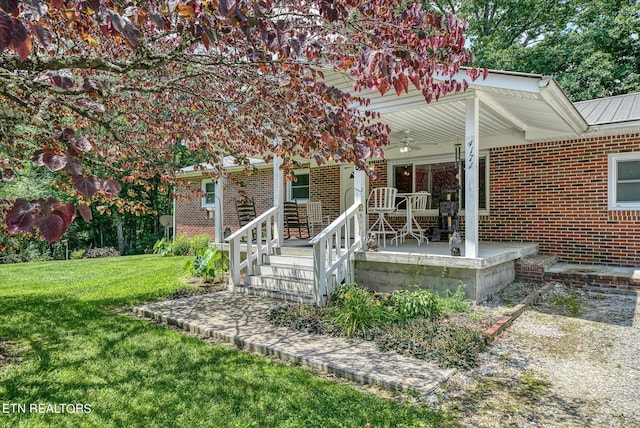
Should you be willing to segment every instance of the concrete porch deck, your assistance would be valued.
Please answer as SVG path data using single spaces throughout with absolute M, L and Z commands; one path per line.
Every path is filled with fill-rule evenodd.
M 407 240 L 397 246 L 390 244 L 376 252 L 365 251 L 354 253 L 356 282 L 376 291 L 387 292 L 415 285 L 441 292 L 448 290 L 455 291 L 461 283 L 465 284 L 467 297 L 476 302 L 481 301 L 497 290 L 515 280 L 515 261 L 538 253 L 538 245 L 534 243 L 504 242 L 494 242 L 484 241 L 479 243 L 479 256 L 474 258 L 464 257 L 464 248 L 461 256 L 451 256 L 448 242 L 432 242 L 418 246 L 416 240 Z M 311 256 L 313 251 L 307 239 L 291 239 L 285 241 L 285 246 L 281 250 L 283 254 Z

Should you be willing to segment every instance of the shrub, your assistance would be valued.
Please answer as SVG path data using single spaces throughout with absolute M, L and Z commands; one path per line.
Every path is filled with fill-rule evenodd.
M 190 270 L 193 275 L 203 277 L 205 282 L 210 282 L 221 272 L 227 272 L 228 268 L 223 258 L 222 252 L 219 252 L 217 246 L 213 246 L 211 247 L 199 249 L 194 260 L 189 260 L 185 266 L 185 270 Z
M 453 294 L 450 290 L 446 290 L 443 297 L 438 297 L 437 300 L 439 311 L 444 312 L 446 311 L 451 312 L 468 312 L 472 306 L 472 302 L 466 298 L 466 294 L 465 291 L 466 285 L 460 282 L 455 292 Z
M 121 256 L 118 250 L 112 247 L 103 247 L 101 248 L 95 248 L 89 249 L 84 253 L 84 258 L 95 258 L 112 257 Z
M 189 241 L 189 255 L 197 255 L 199 250 L 206 250 L 209 246 L 209 242 L 211 242 L 211 237 L 207 234 L 202 234 L 191 237 Z
M 84 257 L 86 250 L 84 249 L 80 249 L 72 252 L 70 256 L 70 259 L 81 259 Z
M 405 322 L 409 320 L 422 318 L 427 319 L 434 319 L 440 316 L 440 312 L 437 301 L 437 297 L 433 293 L 415 286 L 413 291 L 403 290 L 397 290 L 393 292 L 389 301 L 393 308 L 396 316 L 399 321 Z
M 172 246 L 173 250 L 173 254 L 177 256 L 182 256 L 189 255 L 190 247 L 190 241 L 189 237 L 185 234 L 181 234 L 174 239 Z
M 162 257 L 170 256 L 173 255 L 173 244 L 169 241 L 163 238 L 155 242 L 152 249 L 154 254 L 158 254 Z
M 346 284 L 338 287 L 332 296 L 335 306 L 332 312 L 331 320 L 346 336 L 351 337 L 358 335 L 364 335 L 370 330 L 383 325 L 389 322 L 391 318 L 387 308 L 367 290 L 354 284 Z

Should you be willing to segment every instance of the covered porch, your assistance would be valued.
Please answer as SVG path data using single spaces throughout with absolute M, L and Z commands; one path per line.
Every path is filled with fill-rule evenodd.
M 324 304 L 335 285 L 343 281 L 355 281 L 381 291 L 413 284 L 455 290 L 460 283 L 466 284 L 468 297 L 478 302 L 496 289 L 515 279 L 515 260 L 537 252 L 537 244 L 480 242 L 480 216 L 489 216 L 491 208 L 488 149 L 579 134 L 588 126 L 552 78 L 514 73 L 492 72 L 486 80 L 473 82 L 466 93 L 449 95 L 431 104 L 426 104 L 421 94 L 414 91 L 400 97 L 381 97 L 375 93 L 363 94 L 373 100 L 368 108 L 382 113 L 381 119 L 391 127 L 391 145 L 386 151 L 386 159 L 371 162 L 382 167 L 377 180 L 368 180 L 364 172 L 345 166 L 331 183 L 340 193 L 341 214 L 306 245 L 312 245 L 310 283 L 316 304 Z M 432 203 L 423 213 L 425 217 L 436 218 L 446 189 L 458 189 L 454 199 L 459 202 L 460 227 L 454 226 L 462 235 L 461 256 L 451 256 L 446 234 L 442 241 L 420 246 L 410 239 L 399 245 L 382 245 L 379 252 L 366 251 L 365 241 L 371 222 L 367 198 L 371 189 L 382 186 L 396 189 L 399 193 L 430 192 Z M 236 231 L 227 239 L 229 245 L 232 287 L 249 285 L 241 278 L 251 278 L 253 287 L 265 270 L 260 267 L 272 263 L 274 252 L 287 253 L 292 246 L 303 252 L 305 244 L 283 239 L 283 206 L 286 194 L 279 158 L 275 157 L 273 164 L 273 206 L 249 224 Z M 351 83 L 345 75 L 326 73 L 328 84 L 350 92 Z M 216 237 L 223 235 L 222 203 L 215 208 Z M 216 197 L 223 194 L 222 179 L 216 185 Z M 289 266 L 293 278 L 303 278 L 293 267 Z M 255 236 L 264 236 L 264 240 L 256 243 Z

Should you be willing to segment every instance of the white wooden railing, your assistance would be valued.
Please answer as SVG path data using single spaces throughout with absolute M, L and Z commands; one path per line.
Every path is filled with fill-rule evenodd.
M 257 268 L 261 265 L 269 263 L 269 256 L 273 254 L 273 250 L 277 243 L 277 237 L 273 237 L 276 224 L 277 207 L 273 207 L 268 210 L 235 232 L 226 239 L 229 243 L 229 288 L 232 290 L 234 286 L 240 284 L 241 274 L 252 275 Z M 241 247 L 246 244 L 246 256 L 241 260 Z
M 314 296 L 316 304 L 321 306 L 326 305 L 328 298 L 338 284 L 344 281 L 353 283 L 355 275 L 351 255 L 363 248 L 363 232 L 365 228 L 365 220 L 364 205 L 355 203 L 326 228 L 309 242 L 313 244 L 314 264 Z

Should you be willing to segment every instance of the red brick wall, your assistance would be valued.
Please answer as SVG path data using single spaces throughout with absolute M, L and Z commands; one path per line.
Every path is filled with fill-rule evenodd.
M 177 192 L 181 197 L 181 199 L 176 200 L 175 206 L 176 218 L 176 236 L 183 234 L 193 236 L 205 233 L 214 238 L 214 219 L 207 219 L 207 214 L 205 209 L 201 207 L 201 198 L 193 194 L 193 192 L 201 191 L 201 177 L 180 180 Z
M 334 165 L 310 169 L 310 199 L 314 201 L 320 201 L 322 205 L 322 211 L 323 215 L 330 215 L 330 221 L 335 220 L 340 214 L 340 202 L 341 198 L 340 177 L 340 173 L 341 169 L 340 165 Z
M 506 241 L 531 241 L 539 244 L 541 252 L 555 254 L 563 261 L 587 264 L 598 264 L 628 266 L 640 266 L 640 211 L 608 211 L 608 154 L 640 151 L 640 134 L 614 137 L 605 137 L 558 142 L 549 142 L 494 149 L 490 150 L 490 216 L 480 218 L 480 239 Z

